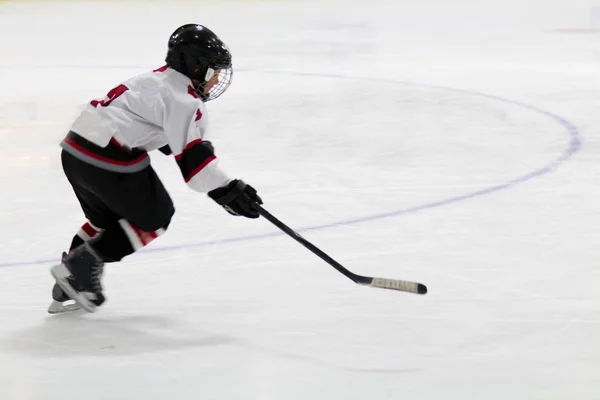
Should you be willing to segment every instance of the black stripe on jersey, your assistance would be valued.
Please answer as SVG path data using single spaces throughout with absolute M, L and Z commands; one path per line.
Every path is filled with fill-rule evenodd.
M 72 131 L 70 131 L 64 140 L 73 145 L 82 152 L 94 158 L 99 159 L 105 162 L 120 165 L 129 165 L 138 163 L 147 157 L 147 152 L 142 150 L 136 149 L 130 150 L 122 146 L 113 138 L 106 147 L 100 147 Z
M 73 132 L 69 132 L 60 145 L 65 151 L 81 161 L 105 170 L 122 173 L 134 173 L 142 170 L 150 165 L 150 160 L 146 152 L 141 150 L 130 150 L 122 146 L 113 138 L 109 144 L 104 148 L 96 145 L 88 140 Z
M 216 158 L 212 144 L 208 141 L 203 141 L 200 139 L 190 142 L 183 151 L 183 152 L 175 157 L 178 165 L 185 180 L 185 182 L 188 182 L 207 165 Z
M 166 145 L 158 149 L 160 152 L 167 156 L 172 154 L 172 152 L 169 145 Z

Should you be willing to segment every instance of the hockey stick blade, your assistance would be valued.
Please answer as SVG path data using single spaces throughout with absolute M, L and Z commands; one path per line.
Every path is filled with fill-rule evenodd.
M 383 278 L 378 278 L 362 277 L 360 278 L 365 278 L 364 280 L 360 279 L 354 282 L 371 287 L 394 290 L 418 294 L 422 295 L 426 294 L 428 290 L 426 286 L 420 283 L 408 281 Z
M 350 271 L 313 244 L 282 222 L 257 203 L 251 203 L 252 207 L 262 216 L 292 238 L 301 244 L 341 273 L 356 283 L 362 285 L 373 287 L 400 291 L 424 295 L 428 291 L 426 286 L 420 283 L 408 281 L 380 278 L 376 278 L 358 275 Z

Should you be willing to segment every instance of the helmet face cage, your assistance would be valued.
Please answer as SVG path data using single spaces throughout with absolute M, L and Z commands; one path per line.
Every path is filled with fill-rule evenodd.
M 216 84 L 209 90 L 208 94 L 204 94 L 206 98 L 205 101 L 214 100 L 220 96 L 228 89 L 232 82 L 233 70 L 231 66 L 227 68 L 222 68 L 218 69 L 218 83 Z

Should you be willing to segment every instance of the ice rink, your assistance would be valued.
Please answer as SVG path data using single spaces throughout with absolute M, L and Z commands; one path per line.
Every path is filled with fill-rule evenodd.
M 402 400 L 600 400 L 600 33 L 599 1 L 565 0 L 541 1 L 414 0 L 292 1 L 84 2 L 0 2 L 0 400 L 164 400 Z M 48 271 L 83 223 L 83 215 L 61 170 L 59 143 L 81 107 L 133 75 L 163 66 L 168 37 L 175 28 L 191 21 L 211 27 L 232 49 L 235 71 L 233 84 L 227 93 L 209 105 L 213 140 L 223 168 L 258 188 L 266 208 L 354 272 L 371 276 L 420 281 L 430 288 L 426 296 L 359 287 L 265 221 L 232 218 L 208 198 L 187 188 L 173 159 L 156 152 L 151 161 L 173 197 L 177 211 L 168 233 L 118 265 L 107 265 L 105 284 L 107 302 L 96 314 L 47 315 L 53 281 Z

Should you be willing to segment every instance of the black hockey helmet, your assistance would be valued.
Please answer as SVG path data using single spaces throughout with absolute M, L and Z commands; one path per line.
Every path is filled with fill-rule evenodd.
M 217 35 L 207 28 L 198 24 L 187 24 L 178 28 L 170 37 L 168 44 L 168 52 L 166 58 L 167 65 L 192 79 L 201 82 L 194 89 L 203 101 L 213 100 L 226 91 L 232 80 L 232 57 L 230 51 Z M 204 93 L 206 84 L 213 76 L 216 71 L 219 71 L 219 82 L 211 88 L 208 93 Z

